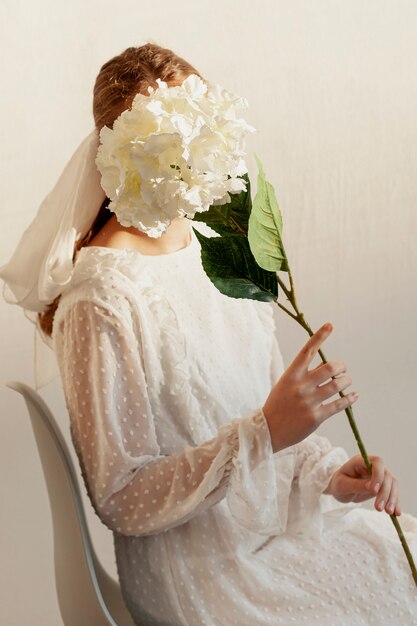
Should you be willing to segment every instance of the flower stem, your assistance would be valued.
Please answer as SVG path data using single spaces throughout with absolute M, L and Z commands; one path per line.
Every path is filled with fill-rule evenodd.
M 295 315 L 280 303 L 277 300 L 277 305 L 289 315 L 296 321 L 298 321 L 298 319 L 296 315 Z
M 295 311 L 295 314 L 290 311 L 276 300 L 277 305 L 281 308 L 294 319 L 312 336 L 314 332 L 306 321 L 303 313 L 299 311 L 295 295 L 295 291 L 291 272 L 288 268 L 288 272 L 290 283 L 290 288 L 287 287 L 280 277 L 276 274 L 278 282 Z M 344 409 L 346 413 L 358 447 L 371 476 L 372 463 L 370 461 L 356 424 L 351 406 L 349 406 Z M 414 581 L 417 587 L 417 570 L 410 550 L 397 517 L 394 513 L 389 515 L 395 527 L 410 566 Z M 328 362 L 322 350 L 320 348 L 318 352 L 323 363 Z M 338 391 L 341 397 L 346 396 L 342 391 Z

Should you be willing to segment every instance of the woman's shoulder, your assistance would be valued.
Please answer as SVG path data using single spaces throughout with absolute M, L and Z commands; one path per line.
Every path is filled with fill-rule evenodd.
M 139 296 L 140 289 L 135 288 L 132 261 L 129 257 L 128 250 L 112 248 L 98 247 L 82 247 L 77 253 L 71 278 L 63 290 L 60 299 L 55 315 L 57 319 L 66 313 L 67 309 L 90 303 L 113 312 L 121 317 L 132 311 L 133 299 Z M 136 283 L 137 288 L 140 281 L 138 275 L 141 271 L 141 267 L 135 267 Z M 147 276 L 142 272 L 144 282 Z
M 121 289 L 125 288 L 128 283 L 133 281 L 142 274 L 146 274 L 144 264 L 138 263 L 140 255 L 132 249 L 101 246 L 85 246 L 78 251 L 75 258 L 72 276 L 64 292 L 84 287 L 92 289 L 107 290 L 111 285 L 112 288 Z

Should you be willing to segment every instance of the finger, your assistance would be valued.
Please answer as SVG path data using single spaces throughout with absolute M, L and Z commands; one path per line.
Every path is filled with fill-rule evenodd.
M 297 369 L 306 370 L 318 351 L 324 340 L 329 336 L 333 329 L 332 323 L 326 323 L 317 330 L 310 338 L 291 363 L 290 368 Z
M 388 497 L 390 493 L 392 484 L 392 479 L 391 475 L 387 472 L 383 482 L 377 496 L 375 500 L 375 507 L 378 511 L 382 511 L 385 507 L 387 503 Z
M 326 382 L 330 378 L 346 373 L 347 369 L 345 362 L 341 360 L 336 360 L 328 362 L 319 364 L 318 366 L 308 371 L 308 378 L 311 384 L 315 386 L 319 385 Z
M 360 477 L 361 479 L 365 479 L 365 486 L 369 492 L 370 477 L 370 473 L 364 459 L 361 454 L 357 454 L 352 456 L 347 463 L 349 463 L 347 472 L 353 477 Z
M 329 382 L 321 386 L 315 388 L 314 398 L 320 403 L 328 399 L 340 391 L 345 389 L 352 384 L 352 380 L 350 376 L 341 376 L 341 377 L 333 379 Z
M 317 419 L 321 422 L 325 420 L 331 416 L 343 410 L 354 403 L 358 398 L 357 392 L 352 392 L 339 398 L 334 401 L 324 404 L 320 405 L 317 411 Z
M 385 465 L 382 457 L 374 455 L 370 455 L 369 457 L 372 466 L 371 471 L 370 488 L 374 493 L 378 493 L 381 486 L 383 482 L 385 475 Z
M 370 494 L 368 489 L 366 487 L 364 478 L 349 478 L 349 488 L 352 492 L 356 494 L 357 501 L 359 500 L 361 501 L 365 499 L 369 499 L 373 497 L 373 494 Z
M 398 502 L 399 493 L 398 482 L 396 478 L 392 476 L 391 490 L 388 497 L 385 509 L 388 514 L 393 514 L 396 506 Z

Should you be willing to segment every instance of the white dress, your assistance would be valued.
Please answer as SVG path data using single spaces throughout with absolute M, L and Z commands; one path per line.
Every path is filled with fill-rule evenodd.
M 284 369 L 276 334 L 276 304 L 226 297 L 216 289 L 202 269 L 199 241 L 193 232 L 190 246 L 170 254 L 149 257 L 132 250 L 100 247 L 83 247 L 77 255 L 73 277 L 64 291 L 54 318 L 53 339 L 69 413 L 71 434 L 91 503 L 103 523 L 113 531 L 117 569 L 126 605 L 138 626 L 255 626 L 301 624 L 323 626 L 371 624 L 417 625 L 417 591 L 390 515 L 352 503 L 343 504 L 323 493 L 334 471 L 349 458 L 347 452 L 315 432 L 301 442 L 274 454 L 262 406 Z M 417 561 L 417 519 L 404 513 L 398 518 Z M 217 237 L 210 228 L 196 221 L 196 230 Z

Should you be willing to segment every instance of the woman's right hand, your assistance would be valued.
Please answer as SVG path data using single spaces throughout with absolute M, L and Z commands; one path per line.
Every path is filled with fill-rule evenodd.
M 325 339 L 329 336 L 333 329 L 332 324 L 323 324 L 309 339 L 305 345 L 279 379 L 271 391 L 263 407 L 263 411 L 270 431 L 273 453 L 299 442 L 316 430 L 323 421 L 354 403 L 359 395 L 354 392 L 350 393 L 324 405 L 321 403 L 353 383 L 351 378 L 345 374 L 347 369 L 344 361 L 338 360 L 321 363 L 311 371 L 307 369 Z M 335 380 L 331 376 L 338 376 Z

